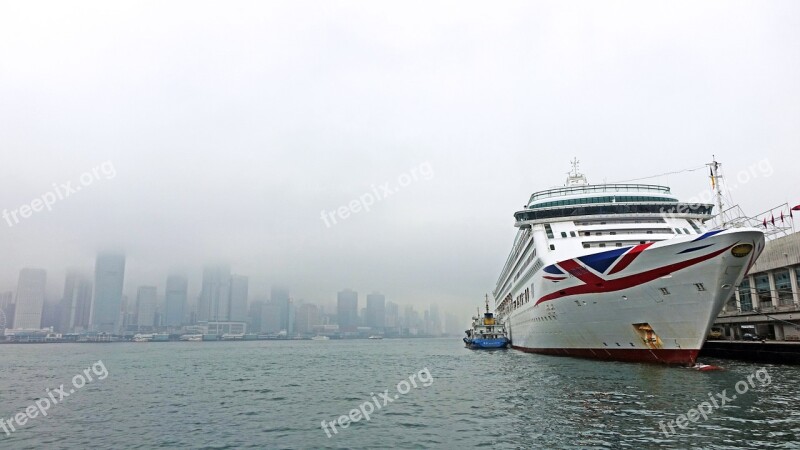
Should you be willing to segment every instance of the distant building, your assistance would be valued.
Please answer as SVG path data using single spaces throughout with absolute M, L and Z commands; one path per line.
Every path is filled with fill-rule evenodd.
M 280 308 L 279 321 L 279 329 L 287 330 L 288 331 L 290 327 L 289 325 L 290 321 L 289 318 L 290 314 L 289 311 L 289 291 L 285 287 L 279 286 L 271 286 L 270 303 L 276 305 Z
M 296 308 L 294 331 L 298 334 L 310 334 L 314 332 L 314 327 L 320 325 L 321 325 L 319 308 L 313 304 L 305 303 Z
M 153 286 L 140 286 L 137 291 L 136 314 L 136 320 L 138 328 L 153 328 L 155 325 L 155 319 L 157 304 L 157 288 Z
M 395 335 L 399 334 L 400 330 L 400 326 L 399 305 L 395 303 L 391 302 L 386 302 L 386 314 L 385 318 L 386 332 L 388 334 Z
M 248 277 L 237 275 L 231 275 L 230 312 L 230 320 L 243 322 L 247 320 L 248 296 Z
M 436 336 L 440 336 L 442 333 L 442 323 L 438 307 L 435 305 L 430 306 L 430 321 L 429 325 L 428 334 Z
M 385 295 L 376 292 L 367 295 L 367 302 L 365 316 L 365 325 L 372 328 L 382 330 L 386 327 L 386 306 Z
M 230 308 L 231 278 L 230 267 L 226 265 L 218 265 L 214 266 L 206 266 L 203 272 L 202 289 L 198 305 L 198 321 L 203 322 L 218 321 L 225 322 L 230 320 Z
M 125 256 L 117 253 L 102 253 L 97 256 L 95 268 L 95 281 L 91 314 L 91 326 L 95 331 L 111 333 L 117 333 L 121 326 L 121 312 L 125 265 Z
M 290 298 L 287 303 L 287 314 L 288 318 L 286 330 L 289 335 L 295 334 L 295 308 L 293 300 Z
M 469 324 L 467 323 L 460 322 L 454 314 L 446 313 L 445 316 L 445 333 L 450 336 L 460 336 L 463 332 L 463 327 L 465 327 Z
M 2 333 L 5 328 L 13 328 L 13 322 L 15 309 L 14 298 L 14 293 L 11 291 L 8 291 L 0 293 L 0 333 Z
M 17 329 L 41 329 L 42 318 L 45 296 L 46 274 L 45 270 L 39 269 L 25 268 L 20 272 L 16 297 L 16 304 L 14 320 L 14 327 Z
M 72 332 L 77 329 L 83 331 L 88 330 L 90 323 L 90 318 L 92 298 L 92 282 L 88 276 L 76 271 L 69 271 L 66 276 L 64 290 L 60 305 L 60 318 L 58 326 L 56 327 L 57 331 L 64 333 Z
M 271 302 L 263 304 L 261 311 L 261 316 L 260 320 L 261 326 L 260 332 L 267 334 L 275 334 L 286 329 L 282 325 L 282 319 L 281 315 L 283 310 L 280 305 Z
M 3 309 L 14 303 L 14 292 L 12 291 L 6 291 L 4 292 L 0 292 L 0 309 Z
M 260 332 L 261 328 L 261 319 L 263 308 L 265 302 L 262 300 L 256 300 L 249 304 L 248 315 L 248 329 L 252 332 Z
M 226 321 L 209 321 L 202 326 L 203 334 L 222 335 L 230 334 L 231 335 L 241 335 L 247 332 L 246 322 Z
M 350 289 L 346 289 L 338 293 L 337 298 L 337 318 L 339 327 L 341 331 L 355 331 L 359 325 L 358 306 L 358 293 Z
M 186 277 L 182 275 L 172 275 L 167 278 L 165 296 L 165 311 L 163 325 L 170 327 L 177 327 L 184 324 L 187 309 L 188 287 L 188 281 Z
M 785 236 L 767 241 L 765 249 L 738 286 L 714 324 L 722 329 L 724 336 L 731 339 L 741 339 L 746 332 L 768 339 L 800 341 L 800 273 L 800 232 Z
M 60 312 L 61 308 L 60 306 L 60 302 L 56 303 L 53 303 L 45 301 L 43 305 L 41 323 L 40 328 L 54 330 L 60 326 L 61 313 Z

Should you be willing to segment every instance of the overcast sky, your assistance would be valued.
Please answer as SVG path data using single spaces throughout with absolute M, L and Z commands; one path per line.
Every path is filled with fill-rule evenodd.
M 235 273 L 250 276 L 251 299 L 263 298 L 273 283 L 289 285 L 293 297 L 329 304 L 341 288 L 350 287 L 364 294 L 377 289 L 396 303 L 461 305 L 471 312 L 495 283 L 514 238 L 513 215 L 534 191 L 563 184 L 571 157 L 578 157 L 590 182 L 618 181 L 701 167 L 716 155 L 730 181 L 741 178 L 732 197 L 751 215 L 783 202 L 800 203 L 797 175 L 800 147 L 800 3 L 791 1 L 715 2 L 423 2 L 396 1 L 58 2 L 10 1 L 0 3 L 0 208 L 18 215 L 0 222 L 0 290 L 14 290 L 21 267 L 42 267 L 48 270 L 48 301 L 59 300 L 67 266 L 92 271 L 97 250 L 122 247 L 127 255 L 125 292 L 131 297 L 140 284 L 156 284 L 162 296 L 167 272 L 181 269 L 189 275 L 192 301 L 199 291 L 201 266 L 210 261 L 228 261 Z M 706 169 L 645 180 L 668 185 L 681 197 L 697 196 L 709 186 Z M 364 210 L 346 205 L 370 193 L 374 198 L 386 183 L 396 192 Z M 351 215 L 327 226 L 320 213 L 342 207 Z M 82 189 L 60 199 L 67 182 Z M 33 200 L 54 198 L 49 210 Z M 23 205 L 41 208 L 19 217 Z

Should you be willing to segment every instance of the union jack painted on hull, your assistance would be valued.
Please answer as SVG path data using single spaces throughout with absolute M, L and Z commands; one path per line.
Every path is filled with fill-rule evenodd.
M 715 318 L 763 247 L 764 239 L 762 231 L 750 228 L 707 231 L 703 224 L 711 215 L 711 205 L 681 204 L 666 187 L 646 185 L 590 185 L 577 173 L 570 177 L 566 187 L 535 193 L 524 211 L 516 212 L 518 235 L 494 293 L 498 317 L 506 323 L 513 347 L 523 351 L 614 360 L 659 362 L 673 364 L 693 364 Z

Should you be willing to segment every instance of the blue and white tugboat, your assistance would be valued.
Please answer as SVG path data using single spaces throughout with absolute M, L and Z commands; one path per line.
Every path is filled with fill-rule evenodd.
M 494 316 L 489 310 L 488 299 L 488 294 L 486 297 L 486 311 L 482 317 L 478 316 L 473 316 L 472 328 L 466 331 L 466 335 L 463 340 L 468 348 L 475 349 L 500 349 L 507 348 L 510 342 L 506 334 L 505 326 L 497 321 Z

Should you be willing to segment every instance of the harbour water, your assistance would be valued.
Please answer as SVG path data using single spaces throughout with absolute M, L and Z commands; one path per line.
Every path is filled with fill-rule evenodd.
M 800 370 L 793 366 L 764 365 L 706 358 L 703 362 L 722 366 L 725 370 L 708 372 L 646 364 L 603 362 L 520 353 L 513 350 L 485 352 L 467 350 L 458 339 L 289 341 L 7 345 L 0 346 L 0 419 L 10 419 L 63 384 L 74 392 L 11 433 L 0 432 L 0 449 L 151 448 L 233 449 L 246 448 L 509 448 L 800 448 Z M 355 409 L 370 413 L 351 415 L 359 420 L 326 431 L 320 423 L 335 421 Z M 693 409 L 703 410 L 705 417 L 690 413 L 682 428 L 668 423 Z M 76 390 L 72 380 L 77 377 L 92 380 Z M 102 377 L 99 362 L 108 374 Z

